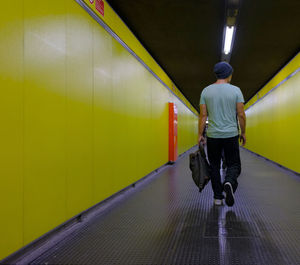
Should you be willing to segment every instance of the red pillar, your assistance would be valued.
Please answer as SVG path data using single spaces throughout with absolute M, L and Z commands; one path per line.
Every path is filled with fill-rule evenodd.
M 176 161 L 178 156 L 177 145 L 177 114 L 178 114 L 176 105 L 174 103 L 170 103 L 169 101 L 169 160 L 170 162 L 174 162 Z

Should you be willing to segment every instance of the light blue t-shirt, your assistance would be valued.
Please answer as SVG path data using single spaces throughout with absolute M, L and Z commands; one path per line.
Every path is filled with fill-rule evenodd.
M 236 104 L 241 102 L 244 103 L 244 99 L 241 90 L 237 87 L 227 83 L 223 84 L 213 84 L 207 87 L 202 91 L 200 99 L 200 104 L 205 104 L 207 108 L 208 116 L 208 123 L 207 136 L 213 138 L 228 138 L 233 137 L 238 135 L 238 126 L 237 117 Z

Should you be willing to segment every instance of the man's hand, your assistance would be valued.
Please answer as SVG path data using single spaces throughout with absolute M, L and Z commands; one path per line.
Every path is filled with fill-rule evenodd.
M 241 134 L 239 138 L 242 145 L 243 147 L 246 143 L 246 137 L 245 133 L 246 125 L 246 116 L 244 110 L 244 104 L 240 102 L 241 103 L 237 103 L 237 111 L 238 119 L 241 130 Z
M 246 135 L 245 134 L 241 134 L 239 138 L 240 138 L 240 141 L 242 144 L 243 147 L 246 143 Z
M 202 135 L 201 134 L 198 138 L 198 144 L 199 146 L 201 142 L 202 143 L 205 144 L 206 142 L 205 137 Z
M 206 105 L 204 104 L 200 104 L 200 111 L 198 125 L 198 145 L 199 145 L 201 141 L 204 145 L 206 141 L 204 137 L 203 136 L 204 131 L 206 124 L 207 116 L 207 112 Z

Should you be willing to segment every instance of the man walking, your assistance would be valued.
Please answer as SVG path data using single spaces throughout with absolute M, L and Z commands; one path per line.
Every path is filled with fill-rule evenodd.
M 239 138 L 244 146 L 246 142 L 245 128 L 246 126 L 246 118 L 244 110 L 244 99 L 241 90 L 237 87 L 230 84 L 233 71 L 231 65 L 225 62 L 219 62 L 214 67 L 214 72 L 217 78 L 215 83 L 205 88 L 202 92 L 200 100 L 199 131 L 199 142 L 205 142 L 203 131 L 208 116 L 207 143 L 208 158 L 212 169 L 211 181 L 214 194 L 214 201 L 215 205 L 222 205 L 223 195 L 223 190 L 225 193 L 225 201 L 228 206 L 234 206 L 234 194 L 238 185 L 237 179 L 241 172 L 241 165 L 239 149 Z M 223 149 L 224 151 L 227 168 L 224 184 L 221 183 L 220 168 L 221 158 Z M 239 121 L 241 132 L 239 137 L 238 122 Z

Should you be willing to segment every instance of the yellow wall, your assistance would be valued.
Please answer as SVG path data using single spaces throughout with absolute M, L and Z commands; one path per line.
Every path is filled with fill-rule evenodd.
M 187 100 L 174 84 L 172 81 L 163 70 L 156 62 L 149 53 L 145 50 L 141 44 L 135 37 L 128 27 L 125 25 L 121 19 L 114 11 L 109 5 L 106 0 L 103 0 L 104 4 L 104 17 L 96 10 L 95 6 L 95 2 L 91 4 L 89 0 L 81 0 L 102 20 L 119 36 L 138 57 L 143 59 L 143 60 L 151 69 L 178 97 L 196 114 L 198 114 L 196 110 L 192 107 L 191 103 Z
M 300 149 L 299 133 L 300 129 L 300 77 L 300 72 L 294 74 L 291 78 L 284 82 L 283 80 L 291 74 L 295 72 L 300 66 L 300 54 L 299 54 L 277 74 L 246 106 L 247 126 L 247 143 L 246 148 L 288 168 L 296 172 L 300 173 L 300 167 L 298 154 Z M 271 92 L 270 90 L 279 84 L 279 86 Z
M 0 83 L 1 87 L 0 108 L 0 163 L 1 167 L 0 182 L 0 260 L 68 219 L 134 182 L 168 161 L 168 101 L 176 102 L 179 112 L 178 117 L 179 125 L 178 132 L 179 154 L 196 144 L 197 136 L 197 116 L 185 106 L 96 22 L 73 0 L 53 0 L 49 1 L 17 0 L 13 4 L 9 1 L 3 1 L 0 11 Z

